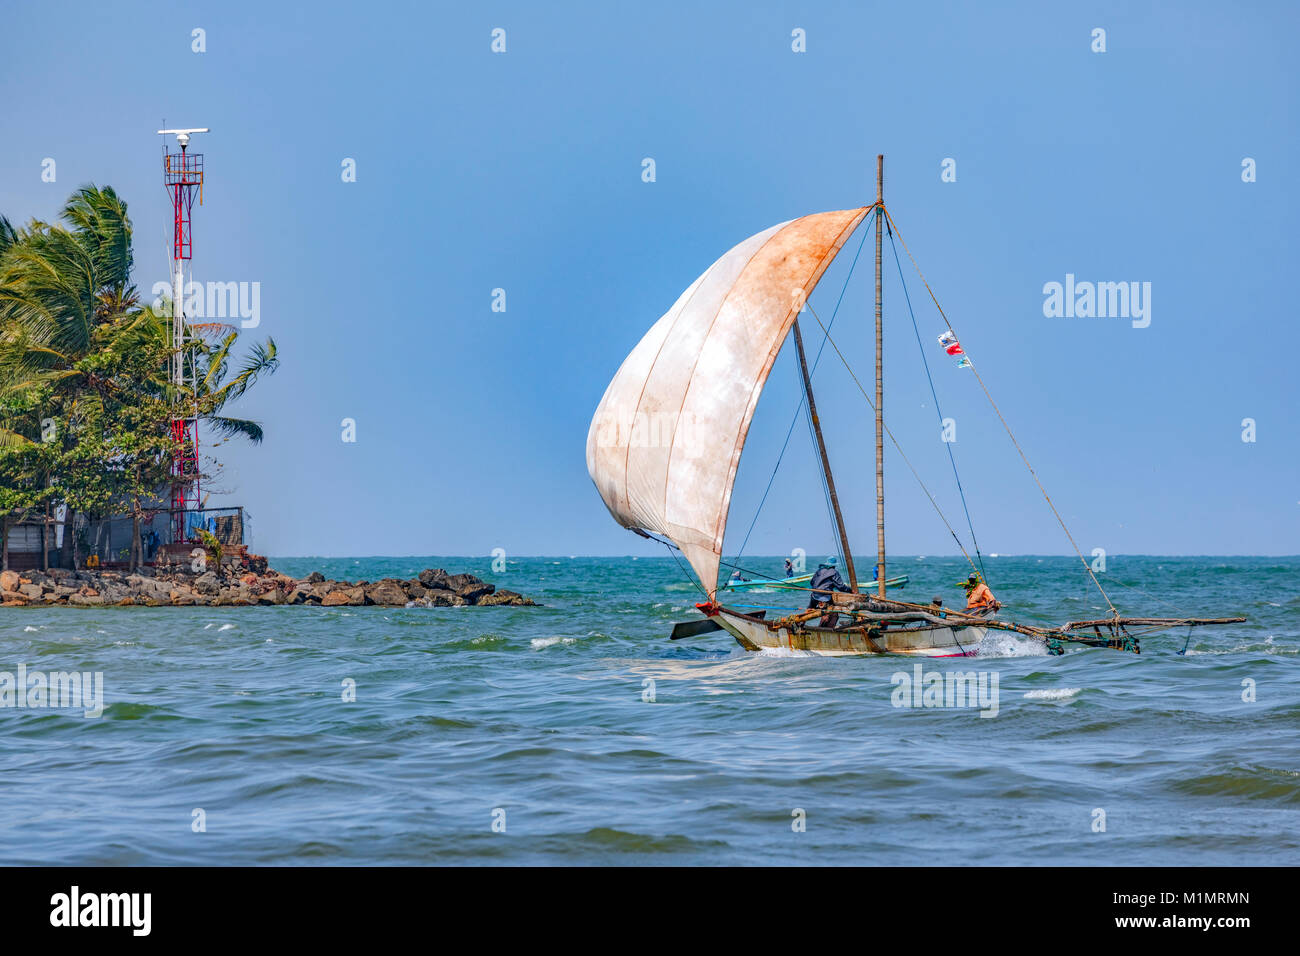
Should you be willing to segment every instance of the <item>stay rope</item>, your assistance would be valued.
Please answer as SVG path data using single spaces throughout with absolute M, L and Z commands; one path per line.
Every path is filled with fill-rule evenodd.
M 901 458 L 907 466 L 953 538 L 962 554 L 974 570 L 978 569 L 951 524 L 915 468 L 911 463 L 887 425 L 883 425 L 883 429 L 890 439 Z M 870 396 L 858 378 L 852 367 L 830 335 L 827 328 L 810 304 L 809 310 L 822 328 L 828 341 L 862 394 L 874 414 L 875 406 Z
M 941 427 L 944 421 L 937 393 L 919 332 L 919 328 L 901 267 L 901 260 L 898 255 L 891 227 L 889 233 L 891 248 L 895 258 L 900 280 L 913 326 L 916 339 Z M 964 491 L 955 461 L 951 442 L 944 441 L 961 501 L 981 574 L 985 583 L 989 581 L 982 559 Z
M 1079 558 L 1086 572 L 1106 601 L 1114 617 L 1118 617 L 1119 613 L 1079 548 L 1060 514 L 1026 456 L 976 368 L 975 364 L 966 352 L 969 367 L 1012 442 Z M 956 337 L 951 323 L 925 278 L 915 258 L 908 247 L 887 209 L 882 206 L 886 219 L 893 231 L 898 233 L 898 238 L 950 332 Z

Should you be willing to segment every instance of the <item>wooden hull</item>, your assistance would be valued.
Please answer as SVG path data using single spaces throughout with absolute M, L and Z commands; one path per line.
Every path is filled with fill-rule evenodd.
M 701 611 L 735 638 L 741 646 L 750 651 L 775 650 L 801 651 L 822 656 L 900 655 L 936 657 L 962 657 L 974 655 L 988 632 L 987 628 L 976 626 L 897 625 L 869 634 L 864 633 L 864 629 L 840 630 L 810 626 L 793 629 L 785 627 L 773 629 L 762 619 L 724 607 L 713 606 L 709 611 L 702 604 Z

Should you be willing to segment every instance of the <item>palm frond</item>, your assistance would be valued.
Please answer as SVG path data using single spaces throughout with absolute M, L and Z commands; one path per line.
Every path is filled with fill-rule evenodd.
M 242 437 L 255 444 L 260 444 L 265 436 L 260 423 L 251 420 L 231 418 L 220 416 L 206 416 L 202 421 L 221 437 Z

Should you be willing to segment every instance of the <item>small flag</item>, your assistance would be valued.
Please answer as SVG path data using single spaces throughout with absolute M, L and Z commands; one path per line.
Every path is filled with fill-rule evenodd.
M 945 347 L 957 343 L 957 339 L 954 333 L 950 330 L 938 335 L 938 343 Z
M 970 360 L 964 357 L 958 360 L 957 367 L 960 368 L 970 368 L 971 366 Z
M 954 341 L 954 342 L 946 347 L 946 351 L 948 355 L 957 355 L 964 354 L 963 350 L 960 345 L 960 344 Z

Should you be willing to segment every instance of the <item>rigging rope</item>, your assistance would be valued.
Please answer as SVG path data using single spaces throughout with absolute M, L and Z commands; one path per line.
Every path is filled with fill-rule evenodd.
M 942 412 L 924 348 L 919 333 L 919 329 L 901 268 L 901 260 L 898 255 L 892 228 L 889 228 L 890 243 L 895 259 L 906 301 L 932 396 L 941 425 L 943 424 Z M 952 449 L 952 442 L 944 441 L 965 515 L 983 580 L 987 583 L 988 579 L 982 560 L 982 554 L 979 548 L 963 487 L 959 475 Z
M 799 405 L 796 409 L 776 463 L 768 480 L 767 485 L 737 554 L 737 561 L 743 556 L 748 541 L 765 504 L 786 451 L 795 426 L 801 414 L 805 411 L 806 401 L 801 384 Z M 827 327 L 833 325 L 866 240 L 869 230 L 863 227 L 861 239 L 841 289 Z M 809 374 L 810 381 L 815 373 L 825 348 L 827 339 L 823 338 L 815 356 Z M 863 226 L 869 225 L 877 211 L 874 205 L 862 222 Z M 828 510 L 830 510 L 828 490 L 827 492 Z
M 681 571 L 684 579 L 702 593 L 708 601 L 709 596 L 707 591 L 685 568 L 675 552 L 680 552 L 680 548 L 672 542 L 656 534 L 639 529 L 630 529 L 649 539 L 662 544 L 666 547 Z
M 960 551 L 974 570 L 978 569 L 937 502 L 903 451 L 889 427 L 884 424 L 883 429 L 890 439 L 902 459 L 909 469 L 954 539 Z M 810 304 L 807 306 L 826 334 L 826 338 L 842 362 L 873 412 L 876 407 L 849 363 L 830 335 L 828 330 Z
M 1042 494 L 1076 552 L 1087 573 L 1109 606 L 1113 616 L 1119 617 L 1119 613 L 1079 548 L 1060 514 L 1024 453 L 979 373 L 967 352 L 968 365 L 1015 447 Z M 943 310 L 900 232 L 898 237 L 935 305 L 951 332 L 956 336 L 950 321 Z M 887 221 L 895 232 L 899 231 L 887 209 L 881 206 Z

